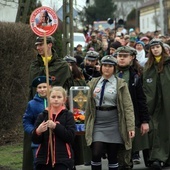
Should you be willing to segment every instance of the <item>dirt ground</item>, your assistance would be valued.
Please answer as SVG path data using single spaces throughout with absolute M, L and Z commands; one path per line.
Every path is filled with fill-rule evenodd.
M 0 139 L 0 146 L 11 143 L 21 143 L 23 140 L 23 133 L 21 129 L 16 129 L 18 130 L 14 129 L 16 130 L 12 130 L 5 132 L 4 133 L 1 129 L 0 134 L 2 134 L 2 137 Z

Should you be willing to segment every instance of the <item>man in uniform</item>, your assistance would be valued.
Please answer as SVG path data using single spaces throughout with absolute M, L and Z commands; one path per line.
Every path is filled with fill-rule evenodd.
M 49 73 L 49 77 L 50 77 L 52 81 L 51 85 L 61 86 L 63 87 L 69 92 L 70 87 L 73 85 L 72 74 L 67 62 L 57 56 L 56 52 L 53 48 L 54 40 L 55 39 L 51 36 L 47 37 L 46 36 L 47 50 L 47 54 L 46 52 L 48 63 Z M 34 96 L 36 92 L 36 88 L 32 88 L 32 82 L 36 77 L 41 76 L 46 76 L 45 59 L 45 50 L 44 37 L 37 37 L 35 43 L 36 49 L 38 53 L 36 60 L 31 63 L 29 71 L 29 100 L 33 99 Z M 30 148 L 31 142 L 31 135 L 24 133 L 24 139 L 23 158 L 23 169 L 26 170 L 32 170 L 33 168 L 33 159 L 32 152 Z
M 65 61 L 61 58 L 58 57 L 55 50 L 53 48 L 54 38 L 50 36 L 46 38 L 47 40 L 47 56 L 49 71 L 49 76 L 52 80 L 52 86 L 55 85 L 64 87 L 68 92 L 70 88 L 73 84 L 71 71 L 66 61 Z M 42 37 L 37 37 L 35 44 L 38 54 L 36 60 L 31 63 L 29 73 L 29 79 L 30 95 L 30 99 L 32 99 L 35 93 L 33 88 L 31 87 L 31 83 L 34 78 L 38 76 L 41 76 L 46 75 L 45 62 L 45 57 L 44 42 L 44 38 Z
M 97 39 L 97 36 L 95 32 L 94 31 L 91 35 L 91 40 L 88 44 L 87 47 L 87 51 L 91 48 L 89 47 L 93 47 L 96 52 L 98 52 L 102 49 L 102 45 L 101 41 Z
M 99 77 L 101 75 L 100 72 L 100 67 L 98 59 L 99 57 L 99 53 L 95 51 L 88 51 L 86 54 L 86 56 L 83 63 L 80 66 L 83 72 L 86 82 L 90 81 L 93 77 Z

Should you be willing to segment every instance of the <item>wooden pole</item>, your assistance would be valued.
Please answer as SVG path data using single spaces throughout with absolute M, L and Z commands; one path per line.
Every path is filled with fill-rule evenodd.
M 44 33 L 44 46 L 45 60 L 46 75 L 47 90 L 47 94 L 48 108 L 48 118 L 50 121 L 50 114 L 51 110 L 50 107 L 49 92 L 49 74 L 48 63 L 47 48 L 47 40 L 45 31 Z M 49 129 L 49 134 L 50 148 L 51 154 L 52 166 L 54 166 L 53 163 L 54 158 L 53 155 L 53 150 L 52 135 L 52 131 L 53 130 Z

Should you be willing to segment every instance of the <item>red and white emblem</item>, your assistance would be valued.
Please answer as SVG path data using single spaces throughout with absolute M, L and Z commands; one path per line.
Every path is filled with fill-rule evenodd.
M 101 88 L 97 88 L 99 87 L 95 88 L 94 92 L 97 93 L 99 93 L 101 90 Z
M 56 30 L 58 26 L 58 18 L 55 11 L 48 7 L 43 6 L 38 8 L 33 11 L 30 17 L 30 24 L 31 28 L 35 34 L 37 34 L 39 36 L 45 36 L 43 35 L 49 36 L 53 34 Z

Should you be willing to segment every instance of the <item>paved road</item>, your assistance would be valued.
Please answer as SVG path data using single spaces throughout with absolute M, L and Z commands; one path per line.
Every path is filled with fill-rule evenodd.
M 141 164 L 135 165 L 134 166 L 133 170 L 149 170 L 149 168 L 146 168 L 144 165 L 143 161 L 141 161 Z M 79 165 L 81 166 L 76 166 L 76 170 L 91 170 L 90 166 L 89 166 Z M 102 165 L 103 169 L 101 170 L 108 170 L 107 165 L 107 160 L 102 160 Z
M 141 153 L 140 152 L 141 158 L 141 164 L 134 165 L 134 166 L 133 170 L 149 170 L 149 168 L 146 168 L 144 164 L 143 158 Z M 91 170 L 90 166 L 89 166 L 79 165 L 81 166 L 76 166 L 76 170 Z M 108 170 L 107 165 L 107 160 L 102 160 L 102 165 L 103 169 L 101 170 Z M 170 167 L 166 168 L 163 168 L 163 170 L 170 170 Z

